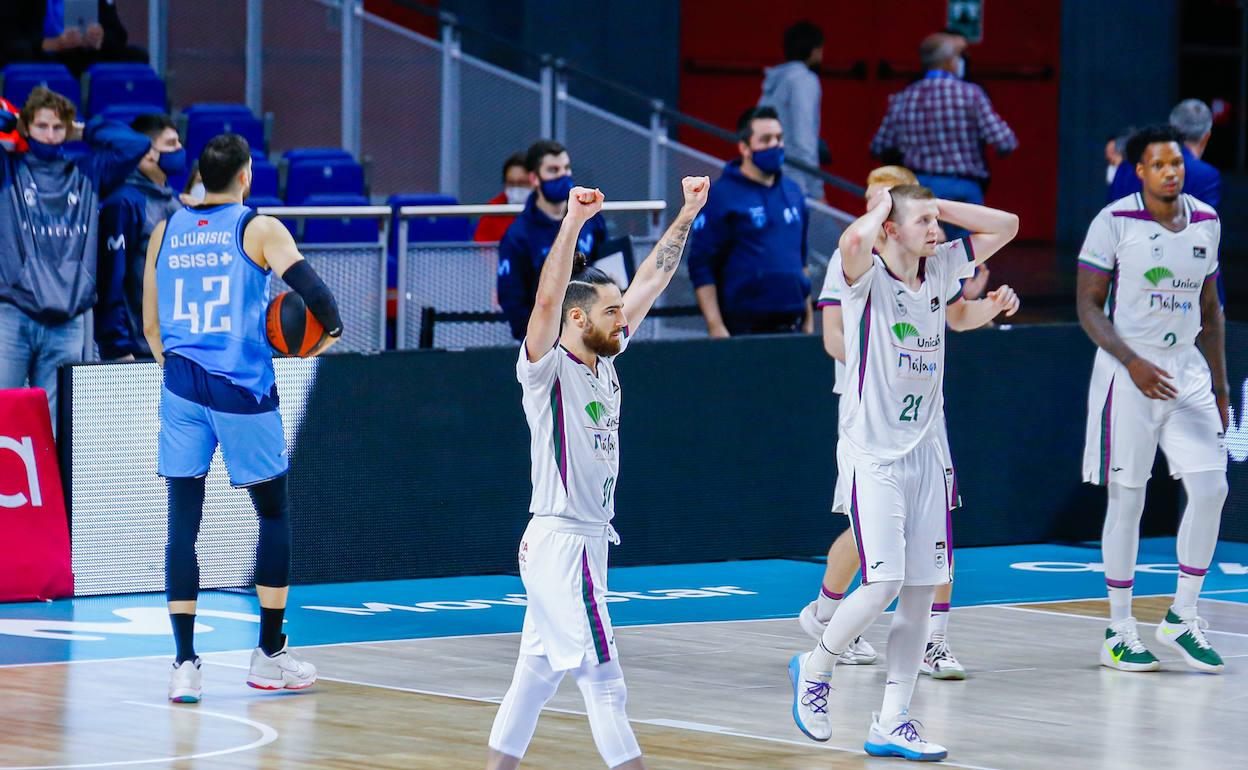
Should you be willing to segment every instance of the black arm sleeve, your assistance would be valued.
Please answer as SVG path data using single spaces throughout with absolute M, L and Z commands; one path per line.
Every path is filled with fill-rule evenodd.
M 329 289 L 306 260 L 300 260 L 290 267 L 281 277 L 302 299 L 312 314 L 323 326 L 330 337 L 338 338 L 342 332 L 342 324 L 335 299 Z

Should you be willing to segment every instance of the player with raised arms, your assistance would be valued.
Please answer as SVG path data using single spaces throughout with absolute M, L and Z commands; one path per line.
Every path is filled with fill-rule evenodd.
M 334 296 L 299 252 L 287 227 L 272 217 L 258 216 L 244 204 L 252 179 L 250 147 L 243 137 L 229 133 L 212 138 L 201 153 L 198 165 L 207 193 L 201 204 L 177 211 L 153 230 L 144 271 L 144 333 L 156 360 L 163 366 L 157 470 L 168 484 L 167 596 L 177 653 L 169 687 L 170 701 L 195 703 L 202 697 L 202 676 L 193 643 L 199 576 L 196 545 L 203 509 L 206 476 L 216 447 L 220 445 L 231 484 L 248 490 L 259 518 L 255 579 L 260 608 L 259 644 L 252 652 L 247 684 L 260 689 L 304 689 L 316 681 L 316 669 L 289 651 L 282 627 L 289 585 L 291 538 L 287 481 L 289 461 L 278 403 L 271 349 L 265 323 L 271 277 L 274 271 L 298 294 L 328 334 L 311 354 L 323 353 L 343 332 Z
M 845 493 L 862 570 L 863 583 L 842 601 L 814 650 L 791 658 L 792 716 L 802 732 L 818 742 L 830 739 L 831 727 L 827 711 L 833 674 L 839 657 L 894 600 L 898 601 L 888 637 L 888 666 L 883 705 L 873 719 L 864 748 L 870 755 L 935 760 L 946 757 L 946 749 L 924 739 L 908 709 L 924 652 L 935 586 L 950 582 L 951 495 L 940 437 L 943 426 L 944 343 L 947 299 L 956 293 L 957 284 L 1016 235 L 1019 219 L 1011 213 L 971 204 L 935 199 L 929 189 L 915 185 L 900 185 L 877 194 L 866 213 L 847 228 L 840 240 L 845 287 L 842 303 L 847 381 L 839 410 L 838 481 Z M 941 245 L 938 219 L 966 228 L 973 234 Z M 873 251 L 882 229 L 885 238 L 879 253 Z
M 645 766 L 625 711 L 627 693 L 606 603 L 608 544 L 620 542 L 611 525 L 618 472 L 621 389 L 614 362 L 673 277 L 694 220 L 706 202 L 710 184 L 706 177 L 686 177 L 682 182 L 684 205 L 623 294 L 609 276 L 573 255 L 580 228 L 602 208 L 603 195 L 598 189 L 573 188 L 566 215 L 540 274 L 535 304 L 515 370 L 523 392 L 522 403 L 531 434 L 532 517 L 518 549 L 519 570 L 528 596 L 519 655 L 512 682 L 500 706 L 489 739 L 488 770 L 517 768 L 532 738 L 540 712 L 568 671 L 572 671 L 583 696 L 595 744 L 608 767 L 636 770 Z
M 1225 431 L 1228 424 L 1229 392 L 1225 352 L 1225 322 L 1216 287 L 1219 267 L 1220 220 L 1215 210 L 1182 191 L 1185 179 L 1182 137 L 1167 125 L 1143 129 L 1128 140 L 1127 157 L 1134 160 L 1143 191 L 1111 203 L 1092 221 L 1079 257 L 1076 304 L 1083 329 L 1098 347 L 1089 389 L 1083 481 L 1108 486 L 1108 506 L 1101 540 L 1111 619 L 1100 648 L 1101 665 L 1125 671 L 1155 671 L 1161 664 L 1140 639 L 1132 609 L 1132 591 L 1146 487 L 1159 444 L 1174 476 L 1181 478 L 1188 499 L 1177 536 L 1178 577 L 1174 601 L 1156 631 L 1156 641 L 1174 650 L 1192 668 L 1213 674 L 1225 665 L 1204 634 L 1206 623 L 1197 615 L 1197 600 L 1215 550 L 1223 505 L 1228 494 Z

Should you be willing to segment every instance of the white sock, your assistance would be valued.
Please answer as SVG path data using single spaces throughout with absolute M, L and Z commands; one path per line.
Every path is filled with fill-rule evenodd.
M 626 715 L 627 690 L 619 662 L 615 658 L 601 664 L 592 664 L 585 662 L 573 672 L 584 699 L 593 738 L 601 756 L 609 768 L 614 768 L 643 755 Z
M 887 676 L 883 701 L 880 711 L 880 724 L 886 724 L 896 720 L 899 715 L 908 710 L 928 637 L 928 626 L 935 586 L 906 586 L 901 589 L 897 606 L 894 612 L 887 643 L 888 657 Z
M 557 690 L 564 673 L 553 671 L 546 657 L 521 654 L 517 662 L 512 682 L 500 706 L 493 724 L 489 740 L 489 748 L 518 759 L 522 759 L 533 736 L 541 710 Z
M 814 650 L 810 663 L 814 670 L 820 672 L 832 672 L 835 666 L 838 656 L 880 616 L 901 590 L 902 581 L 886 581 L 860 586 L 848 595 L 841 603 L 835 615 L 831 618 L 819 644 Z
M 1222 510 L 1228 491 L 1226 475 L 1219 471 L 1187 474 L 1182 478 L 1188 501 L 1178 532 L 1177 550 L 1180 572 L 1177 583 L 1174 605 L 1175 612 L 1184 617 L 1195 615 L 1198 597 L 1216 546 Z
M 817 599 L 816 610 L 816 618 L 821 622 L 827 623 L 833 616 L 837 607 L 845 595 L 831 591 L 825 586 L 821 585 L 821 589 Z
M 929 640 L 933 643 L 946 639 L 950 610 L 950 605 L 947 603 L 932 603 L 929 621 Z
M 1111 623 L 1124 620 L 1132 616 L 1132 592 L 1139 539 L 1139 525 L 1144 506 L 1145 492 L 1144 487 L 1129 487 L 1112 483 L 1108 487 L 1108 501 L 1106 517 L 1103 528 L 1102 545 L 1103 560 L 1109 599 Z

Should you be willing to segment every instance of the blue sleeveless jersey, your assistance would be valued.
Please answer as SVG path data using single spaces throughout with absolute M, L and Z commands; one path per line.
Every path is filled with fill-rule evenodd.
M 161 335 L 165 353 L 180 356 L 250 392 L 259 401 L 269 395 L 275 383 L 272 356 L 265 328 L 265 317 L 269 296 L 270 271 L 260 268 L 243 252 L 243 231 L 253 212 L 242 204 L 228 204 L 205 209 L 183 208 L 169 217 L 157 260 L 156 277 Z

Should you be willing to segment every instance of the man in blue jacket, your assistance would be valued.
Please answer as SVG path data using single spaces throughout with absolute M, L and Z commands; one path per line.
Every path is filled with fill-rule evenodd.
M 119 123 L 96 119 L 85 129 L 75 121 L 75 106 L 63 96 L 40 86 L 32 91 L 21 112 L 18 127 L 30 147 L 25 154 L 0 153 L 0 388 L 20 388 L 28 382 L 47 391 L 52 413 L 56 414 L 56 378 L 59 365 L 82 360 L 86 341 L 84 313 L 94 305 L 99 200 L 102 190 L 106 193 L 118 187 L 151 148 L 151 140 Z M 64 143 L 80 136 L 93 146 L 90 156 L 71 160 L 64 154 Z M 0 131 L 10 128 L 11 118 L 0 112 Z
M 528 198 L 524 210 L 508 228 L 499 244 L 497 283 L 498 302 L 507 318 L 514 338 L 519 341 L 524 338 L 535 300 L 538 277 L 566 213 L 568 195 L 573 186 L 571 162 L 566 149 L 556 141 L 542 140 L 531 146 L 526 153 L 525 162 L 534 191 Z M 602 255 L 601 250 L 607 238 L 606 222 L 598 213 L 584 224 L 578 238 L 577 251 L 585 254 L 590 265 Z
M 727 164 L 719 181 L 712 185 L 708 203 L 695 221 L 689 268 L 698 304 L 706 320 L 710 337 L 763 333 L 814 332 L 810 295 L 811 283 L 806 271 L 808 214 L 801 188 L 780 172 L 784 157 L 783 130 L 775 109 L 765 106 L 748 109 L 738 122 L 738 147 L 741 157 Z
M 94 318 L 95 336 L 101 358 L 106 361 L 125 361 L 151 358 L 151 353 L 143 333 L 142 298 L 143 278 L 148 242 L 155 226 L 181 207 L 175 191 L 167 185 L 168 177 L 183 173 L 187 165 L 186 153 L 174 123 L 166 114 L 149 114 L 136 117 L 130 128 L 151 139 L 151 147 L 120 189 L 108 196 L 101 207 L 99 225 L 97 286 L 98 296 Z

